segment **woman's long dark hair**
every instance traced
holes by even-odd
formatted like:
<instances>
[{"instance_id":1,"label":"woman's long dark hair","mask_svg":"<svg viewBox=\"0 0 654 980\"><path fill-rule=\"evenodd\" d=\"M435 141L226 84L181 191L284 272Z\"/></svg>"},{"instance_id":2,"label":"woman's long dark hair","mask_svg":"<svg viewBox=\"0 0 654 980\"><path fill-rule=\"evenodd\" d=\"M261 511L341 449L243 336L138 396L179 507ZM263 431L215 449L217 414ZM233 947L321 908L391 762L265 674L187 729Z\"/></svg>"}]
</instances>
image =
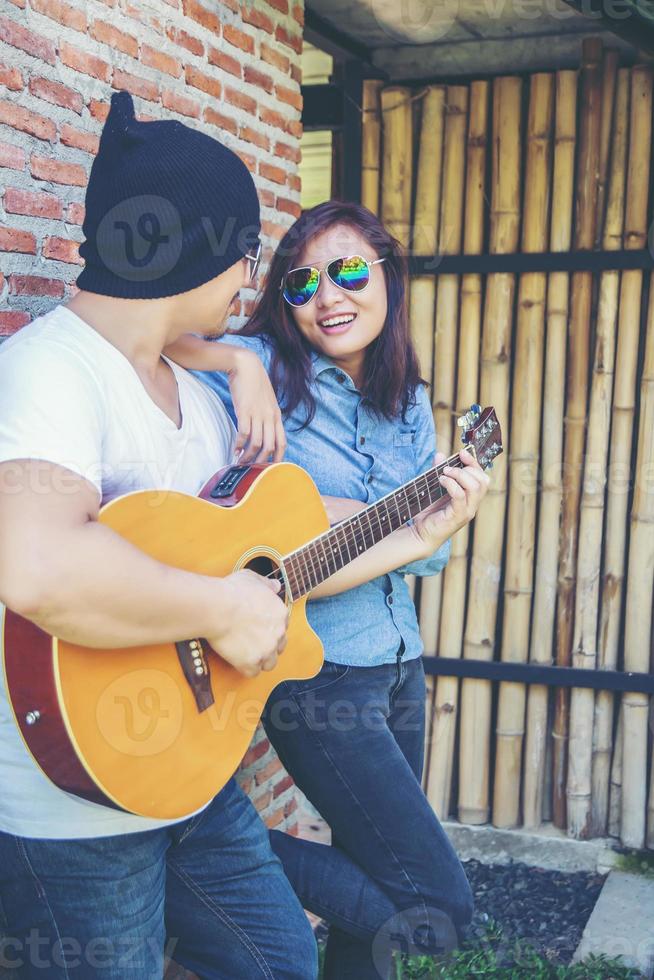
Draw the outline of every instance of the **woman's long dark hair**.
<instances>
[{"instance_id":1,"label":"woman's long dark hair","mask_svg":"<svg viewBox=\"0 0 654 980\"><path fill-rule=\"evenodd\" d=\"M280 284L289 270L297 267L297 258L308 242L319 234L336 225L346 225L360 232L378 256L387 258L380 266L386 278L388 309L383 329L366 351L362 395L373 410L390 419L404 417L408 407L413 403L417 385L422 383L416 353L410 337L406 296L407 288L406 261L400 243L390 235L375 215L363 206L349 202L328 201L306 211L284 235L273 257L264 287L256 302L254 311L242 333L249 336L258 335L271 342L272 354L270 377L286 418L299 407L306 409L306 418L302 427L309 424L315 414L315 400L310 389L312 348L296 325L290 308L283 297Z\"/></svg>"}]
</instances>

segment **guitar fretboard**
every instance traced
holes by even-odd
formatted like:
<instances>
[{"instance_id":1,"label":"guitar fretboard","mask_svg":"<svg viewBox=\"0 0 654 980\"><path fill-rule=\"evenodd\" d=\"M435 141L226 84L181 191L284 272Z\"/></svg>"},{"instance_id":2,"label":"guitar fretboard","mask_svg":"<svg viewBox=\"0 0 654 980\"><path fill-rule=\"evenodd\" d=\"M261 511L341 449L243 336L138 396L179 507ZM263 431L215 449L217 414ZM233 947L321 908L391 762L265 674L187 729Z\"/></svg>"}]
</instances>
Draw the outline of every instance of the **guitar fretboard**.
<instances>
[{"instance_id":1,"label":"guitar fretboard","mask_svg":"<svg viewBox=\"0 0 654 980\"><path fill-rule=\"evenodd\" d=\"M447 494L440 482L439 475L446 466L463 468L458 452L445 461L360 511L355 515L335 525L306 545L284 557L283 564L291 588L293 601L307 594L318 585L434 503Z\"/></svg>"}]
</instances>

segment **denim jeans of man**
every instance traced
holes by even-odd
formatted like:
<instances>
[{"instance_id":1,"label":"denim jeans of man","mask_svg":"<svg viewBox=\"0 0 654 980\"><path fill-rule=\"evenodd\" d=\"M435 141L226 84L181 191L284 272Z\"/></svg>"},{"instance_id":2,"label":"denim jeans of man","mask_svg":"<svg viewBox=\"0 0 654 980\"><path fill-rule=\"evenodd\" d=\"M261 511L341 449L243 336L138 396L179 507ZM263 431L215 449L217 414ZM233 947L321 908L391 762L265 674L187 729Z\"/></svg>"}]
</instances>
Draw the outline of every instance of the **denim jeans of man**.
<instances>
[{"instance_id":1,"label":"denim jeans of man","mask_svg":"<svg viewBox=\"0 0 654 980\"><path fill-rule=\"evenodd\" d=\"M325 980L387 980L394 949L409 953L435 954L453 949L465 935L473 910L472 894L461 863L422 790L421 783L424 749L425 680L421 658L402 661L402 645L393 664L359 668L327 662L314 679L281 683L273 692L264 715L265 728L286 768L332 828L332 847L272 831L271 841L302 904L331 923L326 953Z\"/></svg>"},{"instance_id":2,"label":"denim jeans of man","mask_svg":"<svg viewBox=\"0 0 654 980\"><path fill-rule=\"evenodd\" d=\"M40 840L0 834L0 975L9 968L28 980L88 980L162 980L165 954L207 980L316 980L318 951L307 919L270 845L268 833L249 800L232 779L205 810L195 817L169 827L134 834L78 840Z\"/></svg>"}]
</instances>

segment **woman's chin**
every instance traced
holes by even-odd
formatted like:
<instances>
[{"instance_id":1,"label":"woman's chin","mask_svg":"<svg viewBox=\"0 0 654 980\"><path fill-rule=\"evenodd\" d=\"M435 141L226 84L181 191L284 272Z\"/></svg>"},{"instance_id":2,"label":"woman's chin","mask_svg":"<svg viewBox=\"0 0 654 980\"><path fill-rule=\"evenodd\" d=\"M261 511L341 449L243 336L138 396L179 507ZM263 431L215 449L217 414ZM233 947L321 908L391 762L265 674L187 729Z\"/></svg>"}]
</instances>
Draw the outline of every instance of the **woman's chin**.
<instances>
[{"instance_id":1,"label":"woman's chin","mask_svg":"<svg viewBox=\"0 0 654 980\"><path fill-rule=\"evenodd\" d=\"M351 330L339 333L328 333L321 330L319 341L319 349L329 356L336 356L341 357L349 355L355 355L361 353L370 342L367 338L363 338L357 335L357 331Z\"/></svg>"}]
</instances>

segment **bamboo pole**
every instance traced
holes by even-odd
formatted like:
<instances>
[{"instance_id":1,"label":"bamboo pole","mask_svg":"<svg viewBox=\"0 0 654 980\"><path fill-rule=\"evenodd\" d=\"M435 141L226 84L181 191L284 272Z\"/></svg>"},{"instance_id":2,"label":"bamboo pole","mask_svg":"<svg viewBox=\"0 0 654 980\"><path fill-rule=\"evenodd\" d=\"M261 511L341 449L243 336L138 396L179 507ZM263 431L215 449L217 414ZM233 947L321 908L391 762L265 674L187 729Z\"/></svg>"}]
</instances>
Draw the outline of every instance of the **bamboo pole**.
<instances>
[{"instance_id":1,"label":"bamboo pole","mask_svg":"<svg viewBox=\"0 0 654 980\"><path fill-rule=\"evenodd\" d=\"M384 83L379 79L365 79L363 83L362 110L362 181L361 189L362 197L362 204L375 214L379 214L381 123L381 107L380 94Z\"/></svg>"},{"instance_id":2,"label":"bamboo pole","mask_svg":"<svg viewBox=\"0 0 654 980\"><path fill-rule=\"evenodd\" d=\"M618 724L616 729L610 780L610 789L608 823L608 833L615 838L620 838L620 820L622 785L622 742L623 720L623 711L620 703L618 711Z\"/></svg>"},{"instance_id":3,"label":"bamboo pole","mask_svg":"<svg viewBox=\"0 0 654 980\"><path fill-rule=\"evenodd\" d=\"M602 106L600 132L599 178L597 208L598 215L596 245L600 246L605 220L606 197L609 177L609 163L614 134L614 125L619 123L616 105L614 110L619 54L617 50L607 50L604 54L602 69L602 95L601 102Z\"/></svg>"},{"instance_id":4,"label":"bamboo pole","mask_svg":"<svg viewBox=\"0 0 654 980\"><path fill-rule=\"evenodd\" d=\"M591 809L590 822L593 835L603 835L607 830L619 837L619 797L621 781L622 719L616 732L616 743L613 745L614 694L609 691L599 691L594 700L591 783ZM606 498L606 527L604 535L604 572L600 583L599 620L597 635L597 655L599 667L603 669L616 669L618 664L619 631L625 547L626 504L622 500L624 492L617 492L613 480L609 480ZM613 156L620 158L621 131L629 118L629 92L631 73L623 68L618 75L618 93L616 107L616 144ZM617 461L616 456L624 450L617 443L620 438L620 425L615 394L612 410L608 473L614 472ZM638 317L637 311L621 307L618 323L618 334L625 331L624 315ZM616 247L620 247L624 238L622 234ZM626 95L620 94L623 86L627 89ZM633 182L627 193L633 195ZM613 800L609 814L609 795ZM629 454L631 445L631 434L629 436ZM631 141L637 137L631 132ZM623 276L621 291L625 288Z\"/></svg>"},{"instance_id":5,"label":"bamboo pole","mask_svg":"<svg viewBox=\"0 0 654 980\"><path fill-rule=\"evenodd\" d=\"M651 465L651 416L651 399L648 379L651 374L651 343L646 343L644 371L645 388L641 390L641 412L639 429L637 467L631 517L626 599L624 666L626 670L648 671L650 667L652 581L652 520L654 509L651 487L646 486L646 471ZM653 72L649 66L641 65L632 70L631 126L634 134L629 161L628 187L634 187L633 194L628 196L625 224L625 248L642 248L647 240L647 204L649 193L651 165L652 109ZM626 846L641 848L645 840L645 815L648 701L645 695L626 693L623 697L623 744L621 822L621 839ZM648 305L646 335L648 341L654 326L654 293L650 276L650 301ZM634 291L641 292L642 276L641 272L638 281L634 280ZM630 342L638 349L638 326ZM631 285L631 277L622 279Z\"/></svg>"},{"instance_id":6,"label":"bamboo pole","mask_svg":"<svg viewBox=\"0 0 654 980\"><path fill-rule=\"evenodd\" d=\"M502 426L504 453L498 460L484 504L483 520L476 521L472 547L471 575L464 641L464 657L493 660L506 504L506 468L504 464L509 445L509 409L511 338L515 283L515 275L495 272L487 277L482 333L480 379L480 403L494 405ZM521 165L521 79L507 76L496 79L493 84L492 177L489 249L492 254L516 252L519 238ZM461 723L461 771L466 773L466 782L460 788L459 819L467 823L484 823L488 818L488 777L490 753L491 682L468 678L462 684L466 707Z\"/></svg>"},{"instance_id":7,"label":"bamboo pole","mask_svg":"<svg viewBox=\"0 0 654 980\"><path fill-rule=\"evenodd\" d=\"M447 90L440 228L439 233L439 255L459 254L461 250L463 226L464 174L465 144L468 103L468 88L464 86L448 86ZM459 317L459 276L455 274L438 275L437 288L434 357L434 417L438 442L444 452L450 452L452 420L455 407L456 345Z\"/></svg>"},{"instance_id":8,"label":"bamboo pole","mask_svg":"<svg viewBox=\"0 0 654 980\"><path fill-rule=\"evenodd\" d=\"M465 226L463 238L463 254L480 254L483 248L484 230L484 200L487 142L489 82L476 80L470 87L470 105L466 154L465 201ZM456 388L456 416L463 414L478 400L482 286L480 274L466 274L461 279L461 307ZM443 573L443 593L440 629L439 652L443 657L461 657L465 608L468 559L469 526L466 526L452 538L450 559ZM456 450L458 428L452 419L452 451Z\"/></svg>"},{"instance_id":9,"label":"bamboo pole","mask_svg":"<svg viewBox=\"0 0 654 980\"><path fill-rule=\"evenodd\" d=\"M624 659L624 670L648 673L650 669L653 618L652 607L654 592L654 289L654 274L650 274L645 351L641 385L636 467L630 525L629 552L627 575ZM649 697L645 693L625 692L622 699L624 711L622 779L621 840L626 847L644 848L646 836L646 807ZM649 93L651 97L651 75Z\"/></svg>"},{"instance_id":10,"label":"bamboo pole","mask_svg":"<svg viewBox=\"0 0 654 980\"><path fill-rule=\"evenodd\" d=\"M392 86L381 90L381 100L383 135L383 152L381 198L382 221L388 229L405 247L409 247L410 237L411 186L413 165L412 152L413 143L412 136L412 92L408 87Z\"/></svg>"},{"instance_id":11,"label":"bamboo pole","mask_svg":"<svg viewBox=\"0 0 654 980\"><path fill-rule=\"evenodd\" d=\"M428 788L428 778L432 739L433 715L434 693L434 678L428 674L425 678L425 724L422 779L421 784L426 795Z\"/></svg>"},{"instance_id":12,"label":"bamboo pole","mask_svg":"<svg viewBox=\"0 0 654 980\"><path fill-rule=\"evenodd\" d=\"M581 491L581 472L584 448L587 403L590 324L593 277L590 271L572 273L571 312L569 323L566 388L567 406L564 431L563 504L560 532L559 570L556 627L556 659L559 666L570 666L574 606L578 516ZM575 223L573 242L575 249L592 249L596 235L602 85L601 72L602 42L595 37L583 41L580 98L581 111L577 175ZM562 828L566 827L566 779L569 714L569 691L558 687L555 696L553 772L553 823Z\"/></svg>"},{"instance_id":13,"label":"bamboo pole","mask_svg":"<svg viewBox=\"0 0 654 980\"><path fill-rule=\"evenodd\" d=\"M541 464L541 490L530 651L530 662L551 665L557 582L558 556L557 531L560 520L562 500L561 478L563 446L564 390L561 380L565 375L566 345L569 293L569 275L565 272L554 272L549 277L547 289L547 335L544 380ZM577 97L577 71L566 70L557 72L551 224L549 246L551 251L569 251L571 241ZM538 827L543 819L546 765L551 749L548 739L548 686L532 685L528 688L523 800L524 822L527 827Z\"/></svg>"},{"instance_id":14,"label":"bamboo pole","mask_svg":"<svg viewBox=\"0 0 654 980\"><path fill-rule=\"evenodd\" d=\"M480 254L483 248L484 226L484 196L486 165L489 85L484 81L474 81L470 89L470 105L466 152L465 207L466 220L463 241L463 253L468 254ZM482 288L480 274L468 274L461 278L461 307L456 394L456 415L462 414L478 399ZM465 526L452 540L450 559L443 573L439 652L442 656L461 657L466 594L469 530ZM453 763L454 741L451 737L439 744L438 757L435 766L451 773ZM458 698L458 683L456 678L442 678L437 687L438 697L446 703L455 703ZM456 425L452 421L452 450L455 451ZM448 779L446 792L449 807L449 788L451 784ZM466 711L462 703L461 712Z\"/></svg>"},{"instance_id":15,"label":"bamboo pole","mask_svg":"<svg viewBox=\"0 0 654 980\"><path fill-rule=\"evenodd\" d=\"M651 764L648 811L647 826L647 832L646 845L649 850L654 850L654 755ZM650 726L652 725L651 716L651 708L650 711Z\"/></svg>"},{"instance_id":16,"label":"bamboo pole","mask_svg":"<svg viewBox=\"0 0 654 980\"><path fill-rule=\"evenodd\" d=\"M618 650L622 641L621 609L624 592L628 494L631 469L641 297L643 276L641 270L627 270L622 273L614 387L604 569L599 637L600 666L615 669L618 664ZM626 248L640 248L646 243L647 201L649 188L652 91L652 74L648 66L637 66L631 74L630 137L628 158L627 191L624 243ZM611 695L600 691L596 700L594 743L600 747L611 737L613 702ZM620 809L623 813L629 798L624 789L624 758L632 749L625 735L626 727L622 716L622 780L620 792ZM593 776L594 784L601 786L606 776L596 763ZM593 819L600 825L604 809Z\"/></svg>"},{"instance_id":17,"label":"bamboo pole","mask_svg":"<svg viewBox=\"0 0 654 980\"><path fill-rule=\"evenodd\" d=\"M414 221L413 249L417 254L436 255L439 229L445 94L444 87L432 86L427 89L422 100L422 112L418 156ZM434 276L412 277L410 284L410 323L412 336L419 358L422 377L431 384L433 375L433 356L436 284ZM420 624L425 655L434 656L436 652L440 606L440 575L433 577L435 584L422 582L420 592ZM425 736L423 786L426 791L429 768L434 698L434 680L429 675L426 679Z\"/></svg>"},{"instance_id":18,"label":"bamboo pole","mask_svg":"<svg viewBox=\"0 0 654 980\"><path fill-rule=\"evenodd\" d=\"M441 86L429 86L422 100L422 111L417 168L416 193L413 224L412 249L416 255L436 256L439 231L445 91ZM412 338L418 354L422 377L431 384L433 371L434 323L435 316L436 282L433 275L412 277L410 284L410 322Z\"/></svg>"},{"instance_id":19,"label":"bamboo pole","mask_svg":"<svg viewBox=\"0 0 654 980\"><path fill-rule=\"evenodd\" d=\"M536 535L536 513L542 397L543 345L546 281L545 273L525 273L519 280L517 322L512 384L511 453L509 465L509 490L501 658L510 662L525 662L528 654ZM546 249L549 212L551 166L551 135L553 108L553 75L539 72L531 77L527 134L525 186L522 233L522 251L541 252ZM499 685L493 819L494 826L513 827L519 824L520 785L526 698L526 690L523 684L505 682Z\"/></svg>"},{"instance_id":20,"label":"bamboo pole","mask_svg":"<svg viewBox=\"0 0 654 980\"><path fill-rule=\"evenodd\" d=\"M446 94L442 192L439 237L439 254L458 254L461 250L463 226L463 206L467 120L469 92L466 86L448 86ZM434 416L438 446L445 454L451 452L451 425L455 407L456 345L459 317L459 275L439 275L437 284L434 353ZM456 678L438 677L435 683L434 709L430 763L427 783L429 799L437 815L447 816L451 788L452 764L457 717L458 685ZM430 587L425 580L427 601L430 602L430 588L442 595L442 584ZM442 765L443 753L450 762Z\"/></svg>"},{"instance_id":21,"label":"bamboo pole","mask_svg":"<svg viewBox=\"0 0 654 980\"><path fill-rule=\"evenodd\" d=\"M597 636L604 508L613 386L620 275L615 269L601 273L593 368L579 526L572 661L574 668L595 669L597 662ZM578 838L594 836L591 815L592 738L595 696L593 689L573 688L570 701L569 757L566 797L569 835ZM622 243L625 208L626 146L627 142L628 72L624 69L620 73L608 204L602 242L604 249L618 249ZM603 95L613 106L614 94L604 85Z\"/></svg>"},{"instance_id":22,"label":"bamboo pole","mask_svg":"<svg viewBox=\"0 0 654 980\"><path fill-rule=\"evenodd\" d=\"M424 656L436 656L438 652L438 641L442 588L442 574L426 578L422 584L421 589L419 624Z\"/></svg>"}]
</instances>

